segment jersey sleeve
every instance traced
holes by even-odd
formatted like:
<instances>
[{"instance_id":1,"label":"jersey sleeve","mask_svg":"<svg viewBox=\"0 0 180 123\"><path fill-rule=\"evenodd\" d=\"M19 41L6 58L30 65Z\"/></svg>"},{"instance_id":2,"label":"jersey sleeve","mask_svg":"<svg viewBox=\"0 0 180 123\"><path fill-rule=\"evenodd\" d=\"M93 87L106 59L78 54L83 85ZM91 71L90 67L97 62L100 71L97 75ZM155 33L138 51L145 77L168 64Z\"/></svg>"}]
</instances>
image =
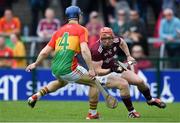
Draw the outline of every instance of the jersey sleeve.
<instances>
[{"instance_id":1,"label":"jersey sleeve","mask_svg":"<svg viewBox=\"0 0 180 123\"><path fill-rule=\"evenodd\" d=\"M51 39L48 43L48 46L53 47L51 48L55 49L56 41L56 33L54 33Z\"/></svg>"},{"instance_id":2,"label":"jersey sleeve","mask_svg":"<svg viewBox=\"0 0 180 123\"><path fill-rule=\"evenodd\" d=\"M1 18L0 21L0 33L3 32L3 23Z\"/></svg>"},{"instance_id":3,"label":"jersey sleeve","mask_svg":"<svg viewBox=\"0 0 180 123\"><path fill-rule=\"evenodd\" d=\"M20 30L21 28L21 23L19 19L20 18L15 18L15 20L16 28Z\"/></svg>"},{"instance_id":4,"label":"jersey sleeve","mask_svg":"<svg viewBox=\"0 0 180 123\"><path fill-rule=\"evenodd\" d=\"M80 39L80 43L84 42L88 42L88 30L86 28L82 28L80 31L79 37Z\"/></svg>"}]
</instances>

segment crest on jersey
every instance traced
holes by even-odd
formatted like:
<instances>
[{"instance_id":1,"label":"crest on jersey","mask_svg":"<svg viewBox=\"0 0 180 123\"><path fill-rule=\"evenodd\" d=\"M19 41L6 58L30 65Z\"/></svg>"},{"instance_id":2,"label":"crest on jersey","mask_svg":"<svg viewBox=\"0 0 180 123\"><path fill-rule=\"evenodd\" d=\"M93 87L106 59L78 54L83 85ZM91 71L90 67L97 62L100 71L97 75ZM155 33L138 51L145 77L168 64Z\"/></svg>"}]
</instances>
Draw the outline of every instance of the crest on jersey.
<instances>
[{"instance_id":1,"label":"crest on jersey","mask_svg":"<svg viewBox=\"0 0 180 123\"><path fill-rule=\"evenodd\" d=\"M118 48L114 47L113 50L116 51L117 49Z\"/></svg>"},{"instance_id":2,"label":"crest on jersey","mask_svg":"<svg viewBox=\"0 0 180 123\"><path fill-rule=\"evenodd\" d=\"M98 49L98 52L101 53L102 53L103 49L101 45L100 45Z\"/></svg>"}]
</instances>

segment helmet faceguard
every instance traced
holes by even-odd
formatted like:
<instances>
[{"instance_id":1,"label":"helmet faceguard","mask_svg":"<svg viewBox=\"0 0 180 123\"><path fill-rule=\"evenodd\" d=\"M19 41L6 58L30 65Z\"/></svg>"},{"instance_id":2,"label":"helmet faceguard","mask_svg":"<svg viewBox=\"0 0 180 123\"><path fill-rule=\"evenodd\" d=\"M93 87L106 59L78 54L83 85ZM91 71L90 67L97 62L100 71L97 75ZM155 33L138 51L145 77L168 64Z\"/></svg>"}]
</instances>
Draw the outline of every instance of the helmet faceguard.
<instances>
[{"instance_id":1,"label":"helmet faceguard","mask_svg":"<svg viewBox=\"0 0 180 123\"><path fill-rule=\"evenodd\" d=\"M105 48L110 48L112 46L113 42L114 34L111 28L107 27L103 27L102 29L101 27L100 33L100 37L101 45Z\"/></svg>"}]
</instances>

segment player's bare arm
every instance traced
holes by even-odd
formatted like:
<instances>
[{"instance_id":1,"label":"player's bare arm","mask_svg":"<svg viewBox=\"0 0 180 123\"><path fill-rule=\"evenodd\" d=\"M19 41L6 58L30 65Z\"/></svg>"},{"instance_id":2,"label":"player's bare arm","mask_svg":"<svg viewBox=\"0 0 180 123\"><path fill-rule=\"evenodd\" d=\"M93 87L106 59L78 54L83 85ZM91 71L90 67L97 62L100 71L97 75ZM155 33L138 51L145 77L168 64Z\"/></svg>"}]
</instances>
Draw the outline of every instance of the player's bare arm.
<instances>
[{"instance_id":1,"label":"player's bare arm","mask_svg":"<svg viewBox=\"0 0 180 123\"><path fill-rule=\"evenodd\" d=\"M119 46L120 46L120 47L126 55L127 56L127 60L130 61L136 60L131 56L128 46L127 45L127 44L124 39L121 39L121 42Z\"/></svg>"},{"instance_id":2,"label":"player's bare arm","mask_svg":"<svg viewBox=\"0 0 180 123\"><path fill-rule=\"evenodd\" d=\"M93 65L95 69L95 72L100 76L106 75L111 72L111 69L103 69L102 67L103 61L102 60L100 61L93 61Z\"/></svg>"},{"instance_id":3,"label":"player's bare arm","mask_svg":"<svg viewBox=\"0 0 180 123\"><path fill-rule=\"evenodd\" d=\"M82 42L80 45L81 49L81 52L84 59L87 65L88 65L89 71L90 76L94 77L95 76L94 67L93 69L92 59L90 51L86 42Z\"/></svg>"},{"instance_id":4,"label":"player's bare arm","mask_svg":"<svg viewBox=\"0 0 180 123\"><path fill-rule=\"evenodd\" d=\"M47 45L41 50L41 51L38 56L38 57L35 62L29 65L26 69L26 71L30 71L36 68L44 59L48 57L50 53L54 50L53 48Z\"/></svg>"}]
</instances>

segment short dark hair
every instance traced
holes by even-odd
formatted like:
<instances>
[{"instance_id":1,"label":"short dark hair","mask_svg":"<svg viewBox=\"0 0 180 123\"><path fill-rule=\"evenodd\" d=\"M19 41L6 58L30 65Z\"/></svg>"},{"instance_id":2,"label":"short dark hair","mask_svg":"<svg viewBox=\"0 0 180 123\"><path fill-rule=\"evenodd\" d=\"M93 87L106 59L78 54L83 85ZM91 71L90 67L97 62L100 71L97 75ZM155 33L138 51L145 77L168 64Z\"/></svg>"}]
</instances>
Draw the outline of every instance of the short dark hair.
<instances>
[{"instance_id":1,"label":"short dark hair","mask_svg":"<svg viewBox=\"0 0 180 123\"><path fill-rule=\"evenodd\" d=\"M12 15L13 14L13 10L11 8L7 8L4 10L4 14L6 11L11 11Z\"/></svg>"}]
</instances>

